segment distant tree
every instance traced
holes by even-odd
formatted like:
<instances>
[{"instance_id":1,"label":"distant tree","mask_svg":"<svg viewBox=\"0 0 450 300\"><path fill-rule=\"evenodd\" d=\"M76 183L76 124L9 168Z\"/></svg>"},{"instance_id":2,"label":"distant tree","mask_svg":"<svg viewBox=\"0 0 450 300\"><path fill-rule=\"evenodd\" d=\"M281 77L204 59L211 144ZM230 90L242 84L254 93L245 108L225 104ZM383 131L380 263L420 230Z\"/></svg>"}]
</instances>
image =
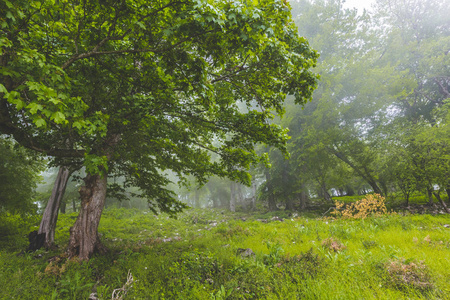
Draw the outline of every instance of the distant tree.
<instances>
[{"instance_id":1,"label":"distant tree","mask_svg":"<svg viewBox=\"0 0 450 300\"><path fill-rule=\"evenodd\" d=\"M87 173L80 191L81 207L79 215L70 233L69 254L87 260L95 250L103 250L97 231L106 196L108 174L125 178L124 186L138 186L141 197L149 199L150 208L155 211L177 212L186 207L166 188L168 180L162 171L173 170L180 179L189 174L203 182L212 174L249 184L248 167L265 159L253 151L255 143L264 143L286 150L287 130L266 121L283 112L283 100L287 94L292 94L299 105L310 99L317 77L308 69L315 65L317 54L309 46L305 38L299 38L286 2L279 0L253 1L216 1L212 4L201 0L153 2L141 0L108 2L86 1L77 2L55 1L16 1L0 0L2 26L0 37L0 133L12 135L22 146L60 158L66 158L65 166L82 163ZM258 108L241 111L239 105ZM214 161L210 159L213 153L220 158Z\"/></svg>"},{"instance_id":2,"label":"distant tree","mask_svg":"<svg viewBox=\"0 0 450 300\"><path fill-rule=\"evenodd\" d=\"M18 145L13 141L0 136L0 213L6 211L14 213L37 213L36 197L35 190L40 179L39 173L43 170L44 165L44 161L29 151Z\"/></svg>"}]
</instances>

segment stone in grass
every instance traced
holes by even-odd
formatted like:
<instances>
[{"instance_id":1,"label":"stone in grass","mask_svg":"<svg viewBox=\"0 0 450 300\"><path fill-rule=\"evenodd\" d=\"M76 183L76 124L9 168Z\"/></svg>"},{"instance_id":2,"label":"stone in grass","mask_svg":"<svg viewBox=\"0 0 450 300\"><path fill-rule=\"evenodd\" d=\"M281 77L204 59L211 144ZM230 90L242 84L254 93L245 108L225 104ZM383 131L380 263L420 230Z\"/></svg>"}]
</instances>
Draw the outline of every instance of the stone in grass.
<instances>
[{"instance_id":1,"label":"stone in grass","mask_svg":"<svg viewBox=\"0 0 450 300\"><path fill-rule=\"evenodd\" d=\"M236 255L239 255L243 258L254 256L255 256L255 253L249 248L244 249L242 248L238 248L236 252Z\"/></svg>"}]
</instances>

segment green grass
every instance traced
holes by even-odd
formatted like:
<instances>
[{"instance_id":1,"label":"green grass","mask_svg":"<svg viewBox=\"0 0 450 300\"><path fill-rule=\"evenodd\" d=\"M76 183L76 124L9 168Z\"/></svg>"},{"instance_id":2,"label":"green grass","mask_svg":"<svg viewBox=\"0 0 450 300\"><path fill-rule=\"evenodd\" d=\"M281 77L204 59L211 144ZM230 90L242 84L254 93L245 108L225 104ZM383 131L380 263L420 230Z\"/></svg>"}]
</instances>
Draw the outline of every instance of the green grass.
<instances>
[{"instance_id":1,"label":"green grass","mask_svg":"<svg viewBox=\"0 0 450 300\"><path fill-rule=\"evenodd\" d=\"M26 232L38 225L38 218L22 219L16 216L4 216L1 223L10 234L1 240L0 263L0 299L85 299L94 291L103 299L110 299L113 290L124 286L129 270L135 280L125 299L450 299L450 229L443 226L450 223L450 216L411 215L407 216L394 215L362 220L326 220L302 216L292 220L285 212L274 213L286 218L283 222L275 221L264 223L256 219L270 219L274 214L232 214L223 210L189 210L172 219L165 215L158 216L137 210L112 209L104 211L99 228L103 241L110 250L106 255L94 256L87 264L67 260L62 253L68 242L68 231L77 216L73 214L60 216L56 238L61 250L52 252L40 251L35 253L18 255L26 243ZM322 245L327 238L343 246L337 251ZM239 248L251 248L255 256L242 257L237 253ZM411 270L416 277L400 273L409 266L421 266ZM401 267L399 271L388 267L396 264Z\"/></svg>"}]
</instances>

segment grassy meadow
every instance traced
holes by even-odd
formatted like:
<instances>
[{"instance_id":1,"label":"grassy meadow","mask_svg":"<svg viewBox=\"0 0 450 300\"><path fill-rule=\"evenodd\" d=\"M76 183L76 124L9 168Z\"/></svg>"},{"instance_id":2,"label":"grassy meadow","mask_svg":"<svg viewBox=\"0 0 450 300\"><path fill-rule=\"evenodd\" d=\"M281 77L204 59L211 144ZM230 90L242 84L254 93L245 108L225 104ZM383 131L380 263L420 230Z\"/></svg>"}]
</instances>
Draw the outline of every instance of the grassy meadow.
<instances>
[{"instance_id":1,"label":"grassy meadow","mask_svg":"<svg viewBox=\"0 0 450 300\"><path fill-rule=\"evenodd\" d=\"M107 209L102 215L99 231L110 252L103 255L95 255L87 264L67 259L63 253L69 237L69 228L75 222L76 214L66 214L59 217L56 241L60 248L52 251L39 250L33 253L20 253L27 245L26 233L37 228L39 217L3 216L0 222L0 287L0 299L88 299L91 294L97 299L118 299L127 290L126 299L450 299L450 215L386 215L361 219L336 219L290 214L283 211L264 214L231 213L225 210L187 210L174 219L164 215L156 216L149 212L127 209Z\"/></svg>"}]
</instances>

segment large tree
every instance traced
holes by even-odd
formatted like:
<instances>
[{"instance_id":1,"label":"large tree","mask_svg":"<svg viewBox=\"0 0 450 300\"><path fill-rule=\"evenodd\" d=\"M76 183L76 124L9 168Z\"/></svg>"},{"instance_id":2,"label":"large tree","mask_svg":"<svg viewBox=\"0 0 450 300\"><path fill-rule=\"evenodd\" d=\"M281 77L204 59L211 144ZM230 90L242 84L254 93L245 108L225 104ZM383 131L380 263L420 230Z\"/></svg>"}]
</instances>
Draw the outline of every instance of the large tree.
<instances>
[{"instance_id":1,"label":"large tree","mask_svg":"<svg viewBox=\"0 0 450 300\"><path fill-rule=\"evenodd\" d=\"M159 211L177 212L184 207L165 187L168 182L162 171L172 170L181 178L191 174L201 182L211 173L249 184L248 167L264 159L254 152L255 143L271 144L285 151L286 129L268 122L274 115L283 113L283 100L288 93L294 95L297 104L301 104L308 100L316 83L316 76L308 70L315 64L317 56L304 38L299 37L290 16L290 11L285 1L143 1L13 1L1 0L0 77L0 132L11 135L22 145L58 158L59 163L67 166L83 163L86 168L85 186L80 189L81 209L77 220L71 230L69 253L87 260L96 249L103 250L97 231L105 199L108 174L125 177L125 186L133 185L139 187L141 196L149 199L150 208ZM213 152L217 159L211 160ZM250 108L243 111L242 105Z\"/></svg>"}]
</instances>

